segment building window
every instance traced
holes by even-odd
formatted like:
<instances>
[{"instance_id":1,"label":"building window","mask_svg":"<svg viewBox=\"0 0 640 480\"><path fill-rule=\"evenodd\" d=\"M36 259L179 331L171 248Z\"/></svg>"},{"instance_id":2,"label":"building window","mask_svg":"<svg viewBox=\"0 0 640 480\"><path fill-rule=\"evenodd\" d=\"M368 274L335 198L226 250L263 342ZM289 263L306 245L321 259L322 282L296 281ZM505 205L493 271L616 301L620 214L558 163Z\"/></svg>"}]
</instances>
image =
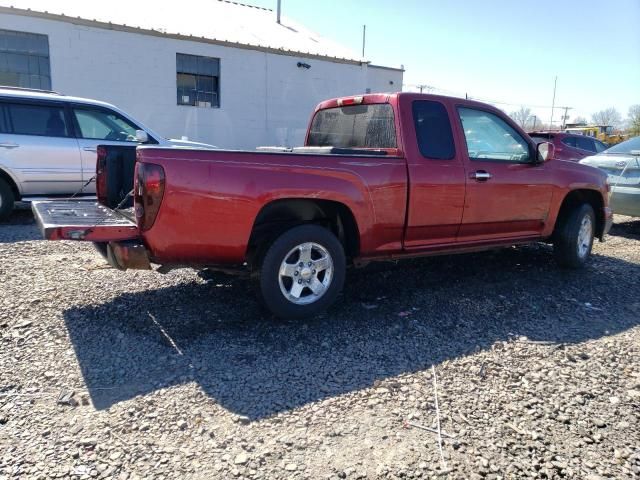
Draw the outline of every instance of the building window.
<instances>
[{"instance_id":1,"label":"building window","mask_svg":"<svg viewBox=\"0 0 640 480\"><path fill-rule=\"evenodd\" d=\"M0 29L0 85L50 90L51 84L48 37L44 35L6 30Z\"/></svg>"},{"instance_id":2,"label":"building window","mask_svg":"<svg viewBox=\"0 0 640 480\"><path fill-rule=\"evenodd\" d=\"M219 82L220 74L220 60L216 58L207 57L183 54L178 53L176 57L177 71L177 104L204 107L220 107L220 102Z\"/></svg>"}]
</instances>

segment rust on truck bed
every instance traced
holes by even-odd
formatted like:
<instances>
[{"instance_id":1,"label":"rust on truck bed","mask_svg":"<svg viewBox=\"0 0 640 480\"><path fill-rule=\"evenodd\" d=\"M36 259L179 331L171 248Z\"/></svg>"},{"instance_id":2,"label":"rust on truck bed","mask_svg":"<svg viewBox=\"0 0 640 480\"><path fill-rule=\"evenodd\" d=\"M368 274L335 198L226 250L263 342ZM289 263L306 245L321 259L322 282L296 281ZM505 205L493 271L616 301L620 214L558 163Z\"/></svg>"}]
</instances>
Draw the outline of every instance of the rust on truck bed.
<instances>
[{"instance_id":1,"label":"rust on truck bed","mask_svg":"<svg viewBox=\"0 0 640 480\"><path fill-rule=\"evenodd\" d=\"M33 212L44 238L51 240L76 240L100 242L119 241L138 238L139 234L137 225L126 217L110 209L95 202L78 200L74 201L64 200L66 201L53 201L33 202L32 207Z\"/></svg>"}]
</instances>

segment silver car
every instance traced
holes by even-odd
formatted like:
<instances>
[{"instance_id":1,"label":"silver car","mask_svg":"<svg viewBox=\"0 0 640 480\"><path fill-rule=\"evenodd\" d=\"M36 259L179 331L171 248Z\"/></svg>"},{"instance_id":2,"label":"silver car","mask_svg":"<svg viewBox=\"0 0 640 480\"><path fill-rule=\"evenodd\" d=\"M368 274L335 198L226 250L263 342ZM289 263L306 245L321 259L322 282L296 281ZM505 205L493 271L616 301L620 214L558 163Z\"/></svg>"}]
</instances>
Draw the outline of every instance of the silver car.
<instances>
[{"instance_id":1,"label":"silver car","mask_svg":"<svg viewBox=\"0 0 640 480\"><path fill-rule=\"evenodd\" d=\"M69 196L82 190L83 195L95 194L95 184L84 185L95 175L96 163L96 149L99 144L135 146L142 143L170 146L182 146L212 148L212 146L188 141L167 140L114 106L100 101L67 96L52 92L10 87L0 87L0 218L8 216L16 200L28 201L36 198Z\"/></svg>"},{"instance_id":2,"label":"silver car","mask_svg":"<svg viewBox=\"0 0 640 480\"><path fill-rule=\"evenodd\" d=\"M640 217L640 137L635 137L611 147L599 154L582 159L580 163L600 168L607 173L611 189L610 200L610 205L614 213L623 215Z\"/></svg>"}]
</instances>

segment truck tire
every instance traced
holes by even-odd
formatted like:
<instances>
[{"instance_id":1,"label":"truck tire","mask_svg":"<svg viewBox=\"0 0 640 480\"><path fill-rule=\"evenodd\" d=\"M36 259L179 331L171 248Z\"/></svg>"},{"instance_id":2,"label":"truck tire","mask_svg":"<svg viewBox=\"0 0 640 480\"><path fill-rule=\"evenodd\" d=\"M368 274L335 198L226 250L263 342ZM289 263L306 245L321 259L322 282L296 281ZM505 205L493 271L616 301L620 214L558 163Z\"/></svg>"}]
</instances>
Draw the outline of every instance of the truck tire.
<instances>
[{"instance_id":1,"label":"truck tire","mask_svg":"<svg viewBox=\"0 0 640 480\"><path fill-rule=\"evenodd\" d=\"M9 216L13 209L15 200L13 192L9 184L4 180L0 177L0 220L4 220Z\"/></svg>"},{"instance_id":2,"label":"truck tire","mask_svg":"<svg viewBox=\"0 0 640 480\"><path fill-rule=\"evenodd\" d=\"M554 251L556 259L560 266L567 268L580 268L585 265L590 255L594 239L595 226L595 216L593 208L588 204L580 204L559 219L554 238Z\"/></svg>"},{"instance_id":3,"label":"truck tire","mask_svg":"<svg viewBox=\"0 0 640 480\"><path fill-rule=\"evenodd\" d=\"M275 239L265 254L261 263L259 282L259 291L260 299L273 314L282 319L297 319L314 316L327 308L333 303L343 287L345 277L346 261L343 246L332 232L318 225L302 225L290 229Z\"/></svg>"}]
</instances>

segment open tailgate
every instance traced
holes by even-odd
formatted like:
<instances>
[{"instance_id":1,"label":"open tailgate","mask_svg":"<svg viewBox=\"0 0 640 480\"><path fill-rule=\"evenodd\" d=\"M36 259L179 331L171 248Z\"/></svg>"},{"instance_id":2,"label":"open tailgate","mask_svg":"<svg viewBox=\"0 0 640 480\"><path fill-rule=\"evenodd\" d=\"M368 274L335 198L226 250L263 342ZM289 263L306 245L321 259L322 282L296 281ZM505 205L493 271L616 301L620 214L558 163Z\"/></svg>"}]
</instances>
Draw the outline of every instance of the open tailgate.
<instances>
[{"instance_id":1,"label":"open tailgate","mask_svg":"<svg viewBox=\"0 0 640 480\"><path fill-rule=\"evenodd\" d=\"M32 203L32 210L44 238L48 240L74 240L98 242L120 241L134 239L139 237L139 232L136 223L117 212L95 202L79 200L62 200L58 201L38 201Z\"/></svg>"}]
</instances>

